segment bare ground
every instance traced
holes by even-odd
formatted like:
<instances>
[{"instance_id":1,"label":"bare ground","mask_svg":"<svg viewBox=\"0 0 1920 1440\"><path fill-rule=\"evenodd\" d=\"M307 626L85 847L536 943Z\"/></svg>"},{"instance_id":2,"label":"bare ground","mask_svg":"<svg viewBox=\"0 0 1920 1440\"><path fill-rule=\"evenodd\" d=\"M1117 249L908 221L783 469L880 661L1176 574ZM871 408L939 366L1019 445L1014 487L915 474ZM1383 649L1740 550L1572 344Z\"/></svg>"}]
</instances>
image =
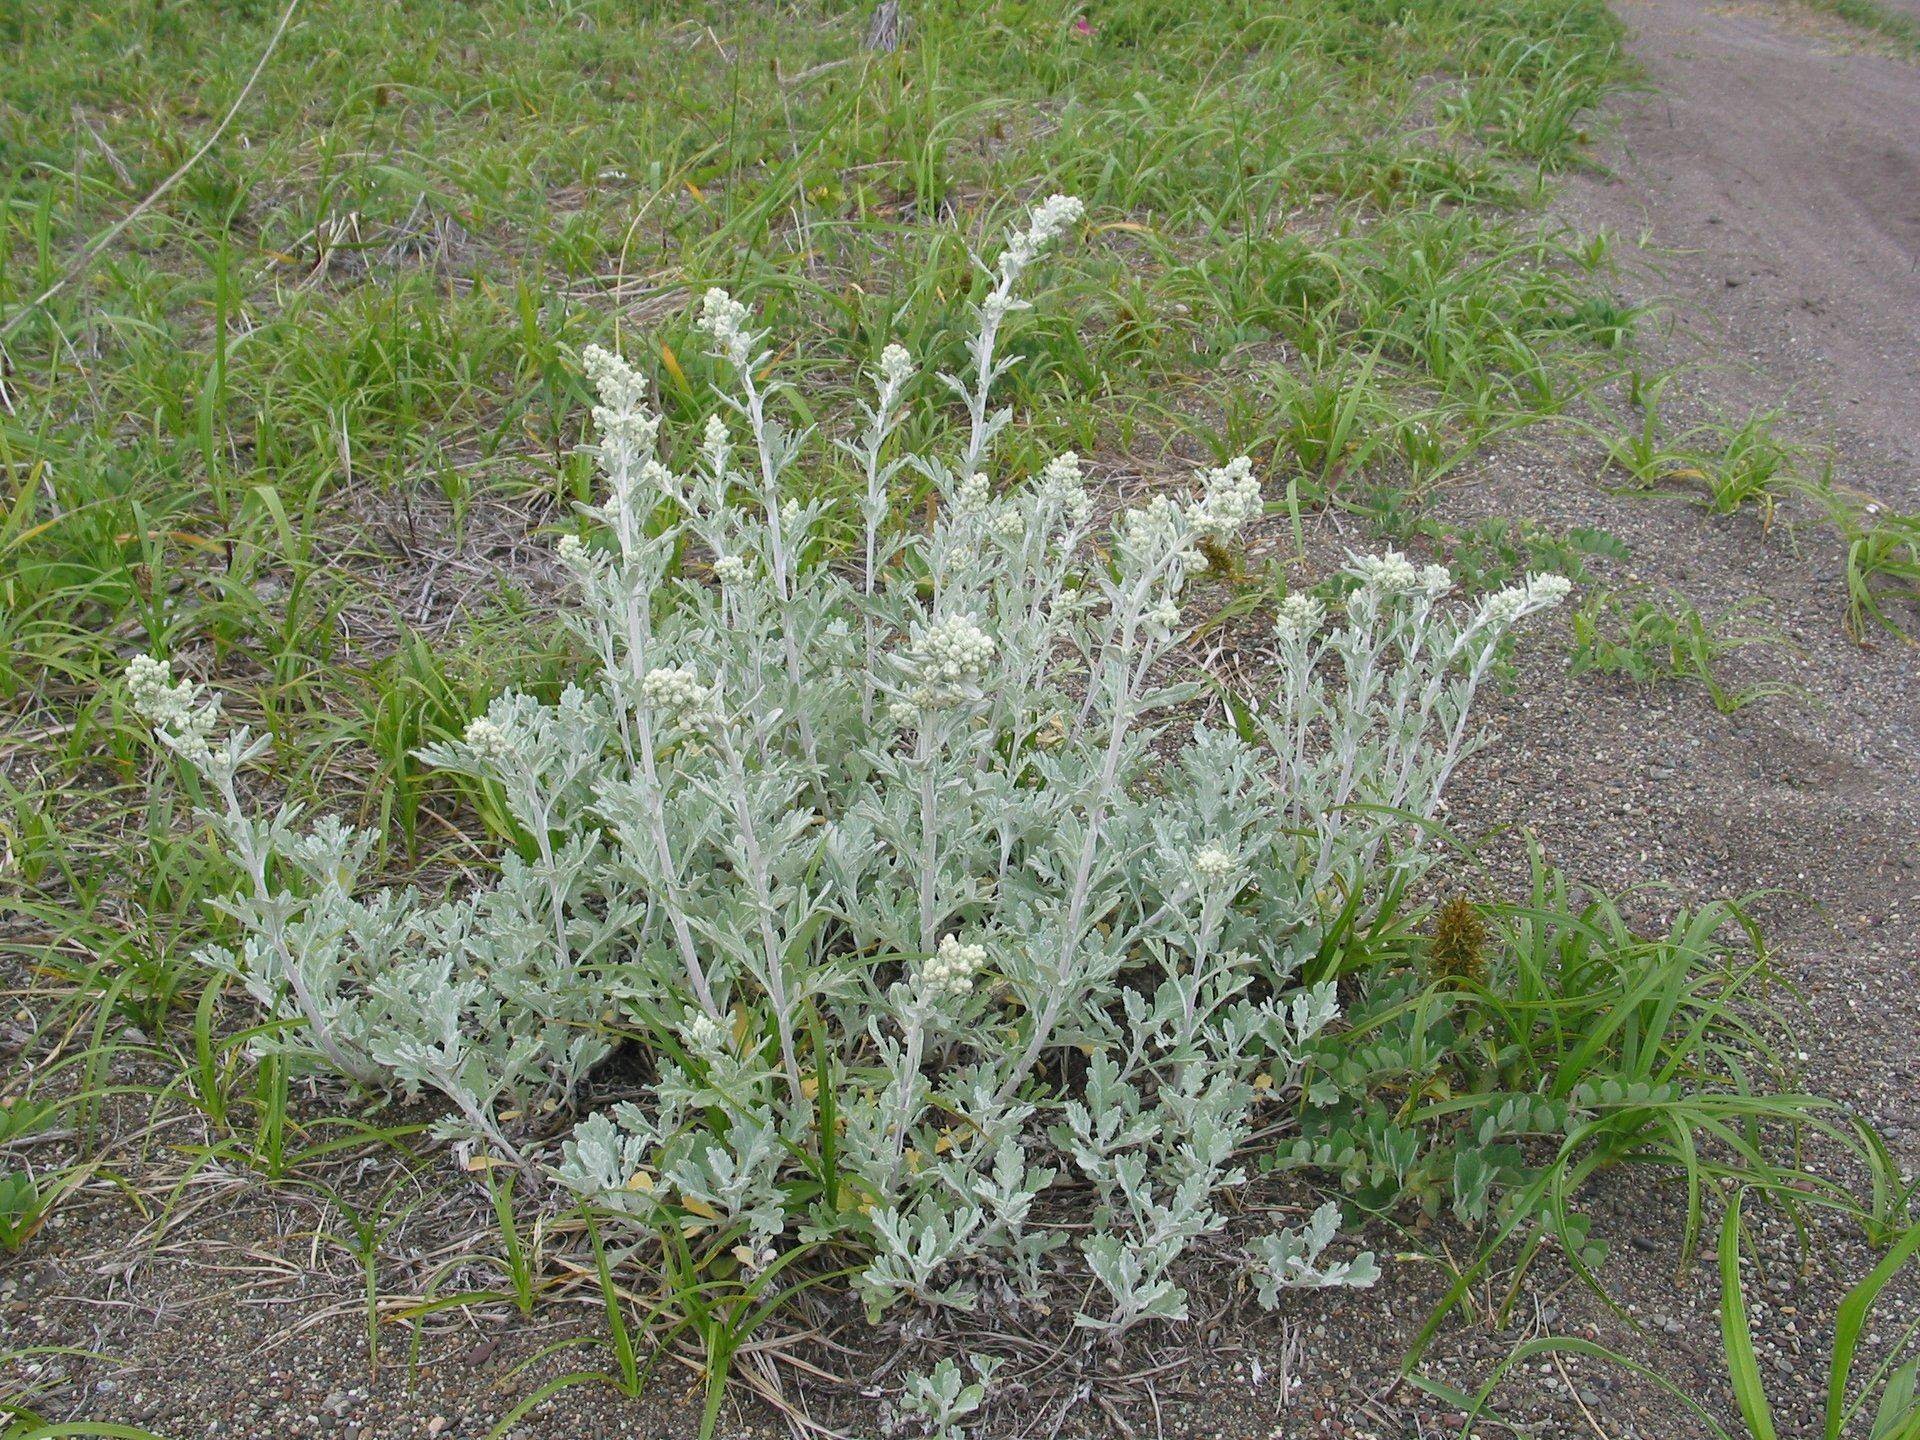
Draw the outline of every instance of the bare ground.
<instances>
[{"instance_id":1,"label":"bare ground","mask_svg":"<svg viewBox=\"0 0 1920 1440\"><path fill-rule=\"evenodd\" d=\"M1920 1163L1920 703L1915 650L1884 636L1862 647L1843 635L1838 542L1811 516L1711 518L1686 500L1611 494L1599 447L1528 441L1497 454L1445 497L1449 516L1527 515L1551 526L1601 525L1627 542L1633 558L1606 579L1677 590L1712 614L1757 595L1788 645L1730 661L1735 676L1786 678L1803 694L1720 715L1696 686L1650 689L1570 675L1549 646L1491 716L1504 736L1463 780L1454 821L1484 840L1494 887L1513 872L1515 825L1535 829L1560 864L1610 885L1658 879L1683 899L1767 889L1762 909L1785 972L1802 988L1807 1079L1882 1125L1909 1168ZM1920 499L1920 69L1880 53L1828 21L1772 1L1722 9L1673 0L1622 0L1651 89L1617 104L1605 175L1575 177L1556 203L1570 223L1648 237L1650 263L1621 282L1627 298L1672 300L1675 325L1649 341L1657 359L1715 361L1689 374L1675 398L1693 414L1787 401L1792 429L1834 448L1837 479L1911 510ZM558 1337L592 1332L591 1308L469 1316L431 1334L412 1367L398 1326L377 1375L366 1365L361 1277L339 1238L349 1227L324 1197L293 1201L212 1169L198 1176L164 1236L108 1196L76 1208L0 1280L0 1328L9 1344L73 1344L122 1358L119 1365L48 1356L64 1387L46 1408L185 1436L477 1437L560 1361L512 1378L509 1367ZM1445 1229L1369 1237L1392 1259L1382 1288L1263 1319L1235 1295L1199 1295L1201 1319L1121 1367L1073 1342L1013 1344L1010 1391L984 1435L1421 1436L1439 1433L1443 1409L1391 1383L1398 1360L1444 1280ZM1605 1272L1627 1321L1541 1270L1507 1333L1469 1319L1442 1337L1435 1358L1456 1379L1533 1332L1594 1334L1650 1360L1721 1417L1732 1415L1719 1367L1713 1279L1701 1266L1680 1274L1678 1196L1620 1177L1595 1197L1596 1228L1618 1247ZM1785 1434L1813 1434L1824 1328L1840 1288L1868 1259L1840 1229L1819 1233L1805 1270L1778 1226L1754 1282L1764 1361ZM1652 1388L1591 1367L1533 1366L1502 1397L1507 1413L1531 1434L1680 1440L1701 1430ZM672 1365L643 1403L576 1389L519 1426L527 1437L693 1434L696 1397ZM808 1352L846 1382L814 1391L815 1414L851 1435L876 1434L881 1414L859 1391L892 1386L874 1358L917 1336L858 1334ZM382 1287L399 1294L436 1262L433 1236L479 1228L483 1200L436 1195L385 1236ZM761 1408L723 1418L722 1434L779 1433L779 1416ZM370 1201L386 1177L339 1176L343 1188ZM496 1283L479 1255L447 1285ZM1891 1337L1916 1315L1911 1292L1880 1327ZM1334 557L1343 537L1329 528L1314 540L1318 557Z\"/></svg>"}]
</instances>

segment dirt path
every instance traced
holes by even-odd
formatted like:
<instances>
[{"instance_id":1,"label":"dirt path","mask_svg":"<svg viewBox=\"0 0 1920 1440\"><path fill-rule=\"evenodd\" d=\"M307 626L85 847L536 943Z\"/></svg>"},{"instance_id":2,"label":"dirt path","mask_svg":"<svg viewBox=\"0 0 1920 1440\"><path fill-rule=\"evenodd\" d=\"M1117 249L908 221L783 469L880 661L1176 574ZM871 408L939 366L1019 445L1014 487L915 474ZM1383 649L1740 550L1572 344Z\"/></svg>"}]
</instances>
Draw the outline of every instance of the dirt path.
<instances>
[{"instance_id":1,"label":"dirt path","mask_svg":"<svg viewBox=\"0 0 1920 1440\"><path fill-rule=\"evenodd\" d=\"M1905 1169L1920 1170L1920 649L1882 633L1859 645L1844 634L1843 546L1812 505L1788 507L1770 530L1750 514L1714 517L1689 499L1618 494L1603 449L1544 439L1517 445L1477 471L1447 502L1455 517L1531 516L1550 528L1601 527L1625 542L1632 559L1601 577L1607 586L1682 598L1710 617L1747 607L1747 629L1771 631L1778 643L1741 651L1722 667L1731 685L1781 680L1797 692L1722 715L1698 686L1649 687L1569 675L1553 656L1534 655L1493 721L1503 734L1459 798L1463 829L1533 828L1558 864L1610 886L1653 883L1683 902L1753 892L1779 967L1806 998L1796 1017L1808 1088L1835 1097L1883 1130ZM1833 450L1834 481L1908 511L1920 506L1920 66L1881 53L1856 33L1783 0L1719 7L1687 0L1618 0L1648 90L1616 100L1598 158L1610 171L1571 178L1553 209L1583 232L1604 226L1646 246L1620 283L1627 299L1663 303L1670 328L1641 338L1649 367L1687 364L1665 399L1680 422L1780 406L1783 429ZM1678 1225L1654 1193L1627 1196L1612 1233L1631 1230L1604 1277L1646 1329L1627 1336L1605 1316L1567 1315L1620 1340L1730 1421L1711 1275L1674 1275ZM1769 1238L1758 1333L1764 1375L1786 1433L1815 1433L1824 1340L1802 1341L1808 1316L1823 1336L1846 1276L1869 1260L1842 1226L1824 1226L1807 1272L1784 1233ZM1596 1395L1608 1433L1671 1437L1701 1433L1691 1421L1628 1387ZM1513 1394L1508 1413L1550 1417L1552 1395ZM1488 846L1512 865L1518 845L1495 837Z\"/></svg>"},{"instance_id":2,"label":"dirt path","mask_svg":"<svg viewBox=\"0 0 1920 1440\"><path fill-rule=\"evenodd\" d=\"M1842 547L1809 506L1768 533L1748 516L1710 517L1692 506L1610 495L1593 456L1597 484L1569 488L1562 474L1524 465L1469 489L1462 500L1495 513L1535 514L1613 529L1632 549L1632 579L1686 596L1709 615L1750 603L1784 643L1736 656L1732 673L1789 681L1803 695L1720 715L1702 698L1561 682L1547 698L1579 718L1542 727L1536 714L1514 716L1520 746L1574 759L1583 744L1608 758L1571 764L1508 801L1620 878L1664 878L1701 892L1776 887L1775 937L1812 993L1821 1022L1808 1047L1830 1057L1820 1076L1906 1135L1920 1126L1920 840L1920 649L1883 633L1858 646L1843 635ZM1678 383L1674 404L1683 414L1782 406L1788 430L1834 450L1834 481L1909 510L1920 506L1920 66L1862 48L1858 35L1778 0L1722 8L1686 0L1620 0L1634 54L1652 87L1613 106L1617 128L1602 156L1613 173L1574 178L1555 205L1573 224L1646 239L1653 269L1626 279L1630 298L1666 302L1673 329L1647 346L1656 361L1703 363ZM1861 1006L1862 989L1885 993L1885 1002Z\"/></svg>"},{"instance_id":3,"label":"dirt path","mask_svg":"<svg viewBox=\"0 0 1920 1440\"><path fill-rule=\"evenodd\" d=\"M1920 492L1920 65L1864 49L1859 34L1821 16L1777 3L1711 5L1695 0L1620 0L1617 10L1632 30L1631 53L1646 67L1654 89L1617 107L1622 134L1616 182L1597 195L1576 182L1571 199L1616 226L1650 229L1658 243L1675 251L1664 279L1678 304L1681 328L1702 350L1749 362L1776 392L1784 382L1834 426L1845 454L1887 487L1887 498L1910 507Z\"/></svg>"},{"instance_id":4,"label":"dirt path","mask_svg":"<svg viewBox=\"0 0 1920 1440\"><path fill-rule=\"evenodd\" d=\"M1779 644L1741 652L1724 667L1733 684L1785 680L1798 694L1721 715L1698 687L1641 687L1570 675L1536 658L1494 722L1504 732L1459 808L1462 822L1536 828L1559 864L1612 885L1654 881L1688 900L1765 890L1759 909L1780 967L1807 998L1798 1017L1808 1088L1835 1096L1883 1130L1907 1171L1920 1168L1920 648L1881 633L1858 645L1843 633L1843 547L1812 506L1789 507L1769 531L1750 514L1716 518L1687 500L1615 494L1603 451L1542 442L1499 457L1450 498L1457 515L1531 515L1551 527L1600 526L1625 541L1633 557L1604 580L1685 598L1710 617L1744 605ZM1617 100L1601 157L1612 173L1573 178L1553 208L1582 231L1606 226L1647 248L1620 286L1630 300L1665 302L1671 331L1642 338L1651 364L1692 363L1667 396L1683 419L1781 406L1788 431L1833 450L1835 484L1870 493L1903 510L1920 509L1920 65L1882 55L1856 33L1782 0L1722 7L1685 0L1618 0L1649 90ZM1610 1262L1605 1280L1663 1339L1638 1352L1730 1419L1715 1319L1719 1297L1708 1275L1672 1275L1672 1225L1640 1209L1634 1247ZM1824 1335L1845 1273L1866 1258L1836 1226L1815 1246L1827 1275L1803 1274L1785 1237L1775 1237L1759 1339L1763 1369L1786 1433L1816 1433L1824 1340L1804 1348L1793 1315ZM1598 1413L1615 1433L1697 1434L1684 1416L1647 1420L1638 1399L1618 1395Z\"/></svg>"}]
</instances>

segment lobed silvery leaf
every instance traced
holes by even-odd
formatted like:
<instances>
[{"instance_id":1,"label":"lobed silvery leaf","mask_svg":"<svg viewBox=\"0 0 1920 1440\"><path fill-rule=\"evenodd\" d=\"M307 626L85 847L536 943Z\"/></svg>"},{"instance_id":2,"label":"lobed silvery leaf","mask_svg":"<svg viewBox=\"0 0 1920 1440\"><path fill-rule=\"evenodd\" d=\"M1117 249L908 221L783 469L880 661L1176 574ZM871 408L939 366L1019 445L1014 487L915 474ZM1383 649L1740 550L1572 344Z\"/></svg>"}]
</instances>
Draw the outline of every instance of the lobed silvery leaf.
<instances>
[{"instance_id":1,"label":"lobed silvery leaf","mask_svg":"<svg viewBox=\"0 0 1920 1440\"><path fill-rule=\"evenodd\" d=\"M1253 1276L1260 1305L1269 1310L1276 1308L1282 1291L1289 1289L1346 1287L1367 1288L1377 1282L1379 1270L1372 1252L1363 1252L1349 1261L1322 1263L1322 1256L1338 1233L1340 1214L1338 1205L1329 1201L1318 1208L1303 1227L1284 1229L1256 1240L1252 1248Z\"/></svg>"}]
</instances>

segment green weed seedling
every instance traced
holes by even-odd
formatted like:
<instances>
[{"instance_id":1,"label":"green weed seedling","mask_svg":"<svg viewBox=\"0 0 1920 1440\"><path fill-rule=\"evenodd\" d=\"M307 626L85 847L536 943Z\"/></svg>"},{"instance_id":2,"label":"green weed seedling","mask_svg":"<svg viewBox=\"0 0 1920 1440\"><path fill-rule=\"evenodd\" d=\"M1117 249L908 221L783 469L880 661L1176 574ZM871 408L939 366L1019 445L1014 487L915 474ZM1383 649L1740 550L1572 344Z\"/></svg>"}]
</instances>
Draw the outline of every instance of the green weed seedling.
<instances>
[{"instance_id":1,"label":"green weed seedling","mask_svg":"<svg viewBox=\"0 0 1920 1440\"><path fill-rule=\"evenodd\" d=\"M1809 458L1804 448L1780 438L1777 412L1756 412L1737 424L1711 423L1691 427L1670 439L1666 438L1659 410L1660 395L1669 377L1636 384L1643 416L1639 430L1607 439L1610 462L1627 473L1639 488L1678 487L1695 491L1701 504L1715 514L1732 516L1750 508L1758 513L1764 525L1770 525L1778 502L1795 491L1819 492L1824 488L1818 477L1808 477Z\"/></svg>"},{"instance_id":2,"label":"green weed seedling","mask_svg":"<svg viewBox=\"0 0 1920 1440\"><path fill-rule=\"evenodd\" d=\"M1864 640L1872 627L1879 626L1905 641L1912 638L1901 622L1900 610L1920 608L1920 514L1891 513L1876 505L1866 505L1846 518L1843 531L1847 547L1845 565L1848 632L1857 640Z\"/></svg>"},{"instance_id":3,"label":"green weed seedling","mask_svg":"<svg viewBox=\"0 0 1920 1440\"><path fill-rule=\"evenodd\" d=\"M1717 665L1736 648L1781 643L1771 632L1738 630L1739 609L1710 622L1693 605L1677 596L1631 600L1612 592L1593 592L1571 618L1574 645L1569 667L1573 672L1623 676L1643 685L1686 679L1702 685L1721 714L1730 714L1758 700L1797 693L1785 682L1763 681L1737 690L1727 687Z\"/></svg>"}]
</instances>

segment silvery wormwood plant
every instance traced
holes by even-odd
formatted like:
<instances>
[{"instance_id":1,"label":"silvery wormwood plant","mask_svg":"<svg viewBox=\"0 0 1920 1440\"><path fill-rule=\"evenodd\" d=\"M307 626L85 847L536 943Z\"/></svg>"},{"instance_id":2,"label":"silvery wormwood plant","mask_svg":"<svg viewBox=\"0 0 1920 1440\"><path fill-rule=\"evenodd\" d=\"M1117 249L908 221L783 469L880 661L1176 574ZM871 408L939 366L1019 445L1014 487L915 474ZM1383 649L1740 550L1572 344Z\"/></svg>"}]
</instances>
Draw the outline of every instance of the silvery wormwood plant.
<instances>
[{"instance_id":1,"label":"silvery wormwood plant","mask_svg":"<svg viewBox=\"0 0 1920 1440\"><path fill-rule=\"evenodd\" d=\"M258 1043L371 1091L437 1092L452 1104L439 1130L460 1147L536 1171L634 1228L713 1226L751 1273L797 1246L829 1239L853 1250L866 1303L974 1307L982 1296L1034 1296L1071 1256L1041 1197L1078 1186L1092 1212L1076 1251L1097 1284L1078 1321L1108 1332L1185 1313L1175 1265L1195 1241L1223 1229L1220 1193L1243 1182L1247 1137L1298 1104L1303 1048L1338 1018L1333 988L1296 979L1333 917L1420 873L1419 826L1469 746L1471 698L1509 626L1561 597L1566 582L1543 576L1470 605L1449 601L1449 576L1394 555L1353 558L1344 607L1291 595L1279 611L1272 691L1247 703L1253 724L1223 730L1173 719L1198 686L1177 683L1186 585L1261 507L1249 461L1203 471L1191 496L1155 495L1098 534L1079 459L1062 453L1023 483L994 475L990 456L1010 413L990 403L1023 276L1081 213L1076 200L1041 203L983 274L965 373L937 377L965 414L957 462L894 452L915 369L898 345L881 355L862 429L842 446L861 475L857 565L820 558L828 505L794 482L809 435L792 431L766 337L726 292L706 292L698 325L730 380L685 471L662 462L645 380L614 353L586 350L604 498L557 547L591 674L552 705L509 693L423 760L495 786L530 845L503 854L493 883L445 899L366 886L373 837L289 806L257 819L235 785L268 741L222 725L218 697L144 656L129 668L130 693L162 742L219 796L209 817L245 880L228 905L244 939L203 954L279 1022ZM1324 1209L1308 1227L1261 1239L1244 1255L1263 1300L1292 1285L1371 1283L1372 1258L1322 1265L1336 1215ZM644 1053L643 1097L579 1120L553 1164L528 1137L551 1132L597 1064L622 1042ZM937 522L905 526L890 500L908 470L938 493Z\"/></svg>"}]
</instances>

